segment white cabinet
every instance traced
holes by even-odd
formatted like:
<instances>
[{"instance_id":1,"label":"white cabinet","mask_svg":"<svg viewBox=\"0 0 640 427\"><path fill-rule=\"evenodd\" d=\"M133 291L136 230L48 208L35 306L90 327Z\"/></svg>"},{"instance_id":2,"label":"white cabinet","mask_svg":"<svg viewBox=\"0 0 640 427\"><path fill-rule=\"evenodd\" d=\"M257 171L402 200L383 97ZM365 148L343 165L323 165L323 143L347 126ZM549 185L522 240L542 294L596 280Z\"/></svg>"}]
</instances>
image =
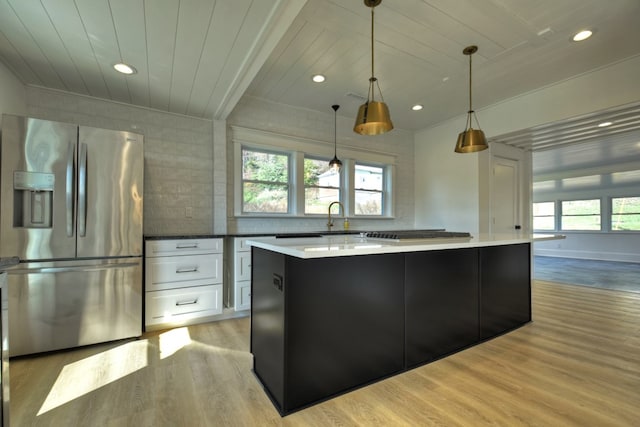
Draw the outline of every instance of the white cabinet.
<instances>
[{"instance_id":1,"label":"white cabinet","mask_svg":"<svg viewBox=\"0 0 640 427\"><path fill-rule=\"evenodd\" d=\"M181 325L198 323L206 317L221 314L223 310L223 238L188 238L185 239L149 240L145 241L145 327L157 325Z\"/></svg>"},{"instance_id":2,"label":"white cabinet","mask_svg":"<svg viewBox=\"0 0 640 427\"><path fill-rule=\"evenodd\" d=\"M236 311L247 310L251 308L251 247L246 242L251 238L241 237L237 237L233 239L233 267L232 265L233 276L232 285L233 283L234 308Z\"/></svg>"}]
</instances>

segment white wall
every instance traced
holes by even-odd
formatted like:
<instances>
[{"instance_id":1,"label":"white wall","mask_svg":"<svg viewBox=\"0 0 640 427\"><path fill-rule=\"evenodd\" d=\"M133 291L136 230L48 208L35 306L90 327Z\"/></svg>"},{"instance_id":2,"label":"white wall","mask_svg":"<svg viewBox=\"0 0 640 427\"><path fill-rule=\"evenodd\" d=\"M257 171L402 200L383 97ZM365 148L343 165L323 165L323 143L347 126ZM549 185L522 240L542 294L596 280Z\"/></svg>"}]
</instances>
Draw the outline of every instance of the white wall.
<instances>
[{"instance_id":1,"label":"white wall","mask_svg":"<svg viewBox=\"0 0 640 427\"><path fill-rule=\"evenodd\" d=\"M5 113L17 115L25 115L27 110L26 103L26 94L25 87L15 75L0 61L0 115Z\"/></svg>"},{"instance_id":2,"label":"white wall","mask_svg":"<svg viewBox=\"0 0 640 427\"><path fill-rule=\"evenodd\" d=\"M415 214L417 227L442 227L453 230L466 230L474 233L480 230L480 203L486 196L478 183L486 181L486 156L491 155L485 151L473 154L458 154L453 152L457 135L465 126L465 113L456 118L417 132L415 136ZM640 73L640 55L617 63L502 102L477 111L481 127L488 138L515 131L604 109L640 101L640 85L637 80Z\"/></svg>"},{"instance_id":3,"label":"white wall","mask_svg":"<svg viewBox=\"0 0 640 427\"><path fill-rule=\"evenodd\" d=\"M396 203L394 219L349 219L353 230L370 230L412 228L414 224L414 205L413 200L414 190L413 133L398 129L385 134L376 136L362 136L352 132L356 112L352 117L344 117L339 114L337 120L337 153L340 158L340 145L391 154L396 157L394 194ZM322 145L333 148L334 113L329 105L325 114L315 111L296 108L251 97L243 97L227 120L228 126L237 126L319 141L327 141ZM232 132L228 131L227 162L227 198L228 232L271 232L294 231L320 231L326 229L326 218L235 218L233 211L233 198L234 194ZM338 113L349 114L338 109Z\"/></svg>"}]
</instances>

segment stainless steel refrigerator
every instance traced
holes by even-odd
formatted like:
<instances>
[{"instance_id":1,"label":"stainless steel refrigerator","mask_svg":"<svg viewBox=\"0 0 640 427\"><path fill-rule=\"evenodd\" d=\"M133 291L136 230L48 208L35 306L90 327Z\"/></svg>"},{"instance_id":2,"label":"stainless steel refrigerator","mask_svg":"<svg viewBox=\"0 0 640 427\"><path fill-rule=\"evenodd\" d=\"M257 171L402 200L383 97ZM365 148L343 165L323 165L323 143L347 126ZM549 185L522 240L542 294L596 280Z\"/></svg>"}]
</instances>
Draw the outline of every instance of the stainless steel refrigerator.
<instances>
[{"instance_id":1,"label":"stainless steel refrigerator","mask_svg":"<svg viewBox=\"0 0 640 427\"><path fill-rule=\"evenodd\" d=\"M8 270L10 356L16 356L61 349L138 336L142 333L143 159L143 136L129 132L100 129L3 114L1 132L0 209L0 257L19 256L20 264Z\"/></svg>"}]
</instances>

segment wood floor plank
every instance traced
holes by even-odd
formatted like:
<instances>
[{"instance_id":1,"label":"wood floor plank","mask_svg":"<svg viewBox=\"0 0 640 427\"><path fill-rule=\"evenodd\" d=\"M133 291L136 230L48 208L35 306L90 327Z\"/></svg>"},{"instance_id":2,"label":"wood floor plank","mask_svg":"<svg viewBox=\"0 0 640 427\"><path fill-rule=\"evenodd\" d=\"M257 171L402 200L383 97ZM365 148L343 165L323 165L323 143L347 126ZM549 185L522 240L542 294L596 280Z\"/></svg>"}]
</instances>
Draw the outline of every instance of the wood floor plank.
<instances>
[{"instance_id":1,"label":"wood floor plank","mask_svg":"<svg viewBox=\"0 0 640 427\"><path fill-rule=\"evenodd\" d=\"M15 358L11 362L11 417L13 426L155 426L262 426L311 427L341 426L468 426L491 425L518 426L638 426L640 414L640 294L536 281L532 285L533 321L519 329L448 357L350 392L281 418L251 371L252 361L249 351L249 318L237 319L145 334L140 340L112 343L34 357Z\"/></svg>"}]
</instances>

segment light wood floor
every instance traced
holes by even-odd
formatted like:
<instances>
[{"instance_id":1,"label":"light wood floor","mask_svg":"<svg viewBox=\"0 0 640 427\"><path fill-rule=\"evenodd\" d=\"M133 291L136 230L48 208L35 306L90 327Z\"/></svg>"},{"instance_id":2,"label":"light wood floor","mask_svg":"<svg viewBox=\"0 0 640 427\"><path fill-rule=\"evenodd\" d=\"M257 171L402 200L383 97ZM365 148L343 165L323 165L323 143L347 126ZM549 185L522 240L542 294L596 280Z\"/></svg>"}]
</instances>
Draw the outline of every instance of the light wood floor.
<instances>
[{"instance_id":1,"label":"light wood floor","mask_svg":"<svg viewBox=\"0 0 640 427\"><path fill-rule=\"evenodd\" d=\"M640 294L538 282L533 285L533 322L515 331L444 359L368 386L282 418L278 415L251 372L251 358L248 352L249 320L244 318L145 335L141 340L87 348L40 357L16 359L11 364L11 426L324 426L471 426L488 425L511 426L525 425L550 426L640 426Z\"/></svg>"}]
</instances>

